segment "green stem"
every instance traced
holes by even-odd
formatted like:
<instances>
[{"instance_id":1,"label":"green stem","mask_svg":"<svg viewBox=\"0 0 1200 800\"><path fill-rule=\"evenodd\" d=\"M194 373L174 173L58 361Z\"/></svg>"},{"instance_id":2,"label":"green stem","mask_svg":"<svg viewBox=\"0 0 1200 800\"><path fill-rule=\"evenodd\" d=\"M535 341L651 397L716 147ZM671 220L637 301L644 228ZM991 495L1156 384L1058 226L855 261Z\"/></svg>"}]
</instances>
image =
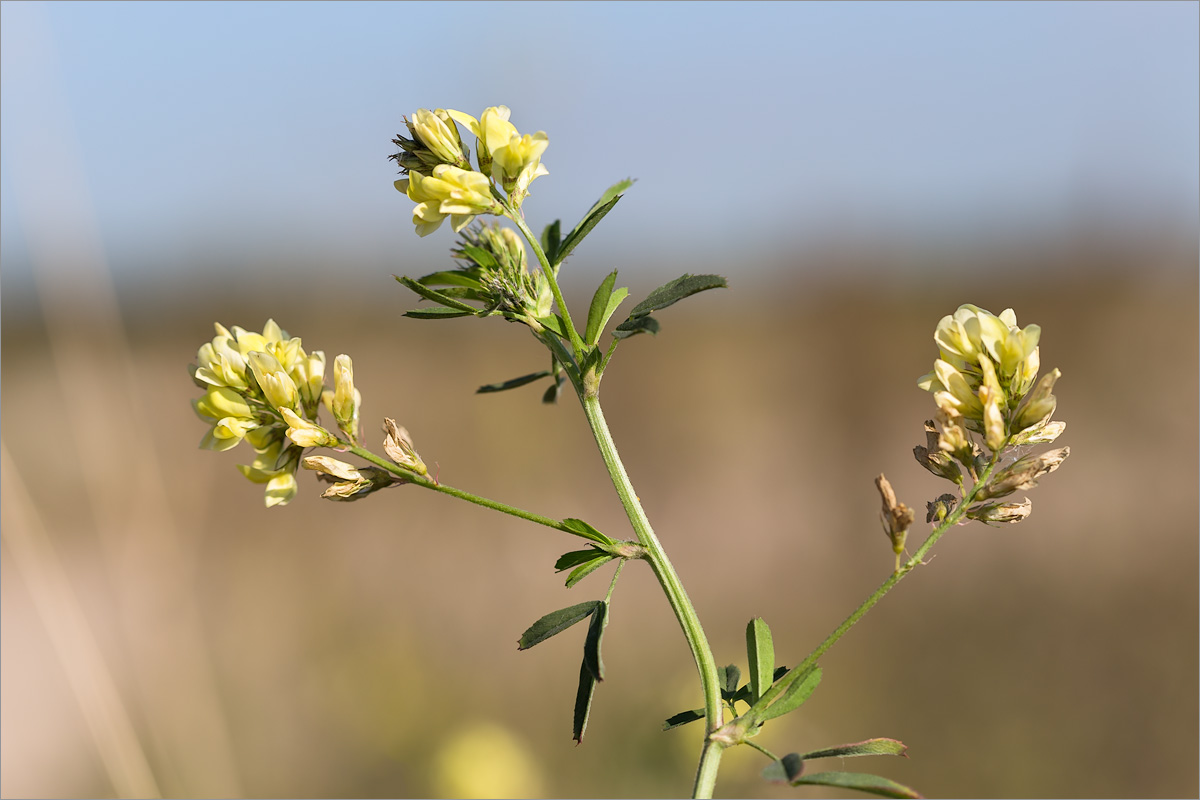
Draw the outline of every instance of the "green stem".
<instances>
[{"instance_id":1,"label":"green stem","mask_svg":"<svg viewBox=\"0 0 1200 800\"><path fill-rule=\"evenodd\" d=\"M918 566L924 563L924 557L939 539L952 527L960 521L979 490L986 484L998 462L998 455L993 457L987 468L958 505L926 539L910 559L897 570L857 608L819 645L799 664L779 680L758 700L747 714L756 716L781 695L815 665L821 656L894 587Z\"/></svg>"},{"instance_id":2,"label":"green stem","mask_svg":"<svg viewBox=\"0 0 1200 800\"><path fill-rule=\"evenodd\" d=\"M719 681L715 660L695 610L680 580L648 520L621 461L596 395L580 393L583 408L618 495L640 543L646 550L646 558L664 591L688 642L701 678L705 697L706 737L696 778L693 797L704 798L712 796L723 745L709 739L708 735L722 726L723 718Z\"/></svg>"},{"instance_id":3,"label":"green stem","mask_svg":"<svg viewBox=\"0 0 1200 800\"><path fill-rule=\"evenodd\" d=\"M554 519L440 483L405 469L363 448L345 441L339 440L342 447L347 451L388 471L409 483L467 501L471 503L577 536L578 532L571 530L562 521Z\"/></svg>"}]
</instances>

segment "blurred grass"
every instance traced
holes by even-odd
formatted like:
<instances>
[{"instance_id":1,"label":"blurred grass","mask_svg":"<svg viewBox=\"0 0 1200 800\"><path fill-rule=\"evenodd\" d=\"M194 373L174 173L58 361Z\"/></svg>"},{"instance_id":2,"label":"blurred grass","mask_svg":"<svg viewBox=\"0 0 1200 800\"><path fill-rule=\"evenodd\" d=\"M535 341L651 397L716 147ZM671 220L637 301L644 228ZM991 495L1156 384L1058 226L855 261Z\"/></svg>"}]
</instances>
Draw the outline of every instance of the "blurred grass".
<instances>
[{"instance_id":1,"label":"blurred grass","mask_svg":"<svg viewBox=\"0 0 1200 800\"><path fill-rule=\"evenodd\" d=\"M623 515L574 399L545 408L535 387L476 397L476 386L542 368L543 352L519 327L495 321L419 322L398 317L412 299L382 275L365 294L309 283L272 295L252 291L265 276L246 276L246 291L172 297L121 295L130 371L83 311L49 337L32 297L3 296L3 438L61 559L166 796L433 796L450 789L437 764L455 763L445 745L500 728L529 761L528 784L551 796L678 796L690 787L699 729L659 732L662 718L701 701L687 647L648 570L632 565L616 593L605 653L610 678L599 688L585 744L573 747L570 714L581 643L569 633L528 653L516 652L515 637L542 613L602 593L600 575L567 592L550 565L571 543L553 533L407 486L350 505L323 503L310 479L290 507L270 510L234 467L246 454L201 452L185 366L216 320L258 329L269 315L313 349L353 355L366 428L395 415L446 482L556 517L578 515L612 535L628 535ZM1063 369L1057 393L1073 458L1032 493L1033 517L1015 528L964 527L939 544L933 559L824 658L825 681L803 711L768 728L762 743L780 753L882 735L905 740L912 758L847 766L880 772L935 796L1193 796L1197 794L1197 276L1195 249L1071 247L973 254L972 270L863 280L884 256L805 266L805 273L851 276L764 284L705 294L662 313L663 334L624 343L604 383L605 408L628 470L697 607L721 662L742 661L745 620L760 614L771 624L782 663L795 663L887 575L891 557L879 527L872 477L886 471L901 498L916 506L943 488L910 457L933 404L914 384L936 355L930 336L937 319L967 301L1043 326L1042 365ZM5 796L110 796L113 791L24 581L6 548L3 566L1 793ZM736 750L724 762L718 795L815 796L760 783L761 755ZM178 670L181 659L211 664L211 688L197 687L206 670ZM574 302L585 302L596 277L573 276ZM195 625L202 654L171 634ZM188 726L211 690L213 718ZM986 263L1016 266L985 282ZM206 774L227 756L229 776Z\"/></svg>"}]
</instances>

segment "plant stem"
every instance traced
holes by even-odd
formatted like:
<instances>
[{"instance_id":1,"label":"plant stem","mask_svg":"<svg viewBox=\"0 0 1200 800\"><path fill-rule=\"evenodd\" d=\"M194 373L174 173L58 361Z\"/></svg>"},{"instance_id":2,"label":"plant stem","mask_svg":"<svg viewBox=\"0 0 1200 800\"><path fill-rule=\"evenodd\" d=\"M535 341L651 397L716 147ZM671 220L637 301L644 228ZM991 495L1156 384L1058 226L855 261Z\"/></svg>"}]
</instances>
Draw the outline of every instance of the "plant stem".
<instances>
[{"instance_id":1,"label":"plant stem","mask_svg":"<svg viewBox=\"0 0 1200 800\"><path fill-rule=\"evenodd\" d=\"M697 772L693 797L707 798L712 796L723 746L707 737L721 726L723 719L719 682L715 660L697 615L678 576L648 521L621 461L596 395L580 393L583 408L618 495L640 543L646 550L646 558L664 591L688 642L701 678L705 697L706 737Z\"/></svg>"},{"instance_id":2,"label":"plant stem","mask_svg":"<svg viewBox=\"0 0 1200 800\"><path fill-rule=\"evenodd\" d=\"M939 539L952 527L960 521L977 492L984 486L995 469L999 459L997 454L992 459L987 468L958 505L937 528L933 530L911 558L898 569L857 608L799 664L778 681L756 702L746 716L756 715L762 711L814 666L822 655L835 643L885 595L905 577L924 561L924 557Z\"/></svg>"},{"instance_id":3,"label":"plant stem","mask_svg":"<svg viewBox=\"0 0 1200 800\"><path fill-rule=\"evenodd\" d=\"M454 497L497 511L577 536L578 532L572 530L560 521L440 483L404 469L364 448L342 441L346 450L396 475L409 483Z\"/></svg>"}]
</instances>

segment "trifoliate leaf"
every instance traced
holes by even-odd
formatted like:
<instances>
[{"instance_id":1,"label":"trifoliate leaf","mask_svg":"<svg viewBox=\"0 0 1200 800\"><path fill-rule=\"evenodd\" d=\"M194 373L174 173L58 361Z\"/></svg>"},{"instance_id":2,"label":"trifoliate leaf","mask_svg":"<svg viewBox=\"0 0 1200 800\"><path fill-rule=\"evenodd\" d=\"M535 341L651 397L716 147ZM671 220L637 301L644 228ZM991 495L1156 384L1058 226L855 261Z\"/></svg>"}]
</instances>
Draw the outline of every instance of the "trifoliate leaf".
<instances>
[{"instance_id":1,"label":"trifoliate leaf","mask_svg":"<svg viewBox=\"0 0 1200 800\"><path fill-rule=\"evenodd\" d=\"M627 321L618 326L617 330L629 330L631 325L638 319L675 303L693 294L713 288L727 288L727 282L725 278L715 275L695 275L686 274L657 288L644 300L635 307Z\"/></svg>"}]
</instances>

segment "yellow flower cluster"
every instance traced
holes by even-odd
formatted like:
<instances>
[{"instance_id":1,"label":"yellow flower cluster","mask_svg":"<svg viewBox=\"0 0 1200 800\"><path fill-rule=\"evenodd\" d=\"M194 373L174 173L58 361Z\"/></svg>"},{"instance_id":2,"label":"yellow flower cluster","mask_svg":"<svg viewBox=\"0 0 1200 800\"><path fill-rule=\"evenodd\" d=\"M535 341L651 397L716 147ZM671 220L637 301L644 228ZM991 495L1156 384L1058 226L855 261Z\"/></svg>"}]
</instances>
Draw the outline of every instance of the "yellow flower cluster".
<instances>
[{"instance_id":1,"label":"yellow flower cluster","mask_svg":"<svg viewBox=\"0 0 1200 800\"><path fill-rule=\"evenodd\" d=\"M395 181L395 187L417 203L413 217L418 235L425 236L438 229L446 217L450 217L453 229L458 233L476 216L482 214L503 214L505 209L492 192L502 192L511 208L519 208L529 191L531 180L548 173L540 159L548 144L548 138L544 132L522 135L509 120L510 110L504 106L486 108L479 118L451 109L418 109L406 123L412 138L399 136L392 141L402 149L393 157L408 177ZM461 140L456 122L471 131L477 138L477 171L471 169L467 149Z\"/></svg>"},{"instance_id":2,"label":"yellow flower cluster","mask_svg":"<svg viewBox=\"0 0 1200 800\"><path fill-rule=\"evenodd\" d=\"M1051 390L1061 373L1055 368L1034 387L1040 365L1039 349L1040 327L1034 324L1019 329L1014 311L1007 309L998 316L974 305L966 304L938 323L934 338L941 352L932 372L918 380L919 387L933 393L943 427L940 443L943 451L958 452L971 449L963 427L981 434L990 450L997 452L1009 444L1053 441L1065 426L1049 420L1057 404Z\"/></svg>"},{"instance_id":3,"label":"yellow flower cluster","mask_svg":"<svg viewBox=\"0 0 1200 800\"><path fill-rule=\"evenodd\" d=\"M291 337L270 319L260 333L215 324L216 336L199 349L191 377L206 393L192 404L198 416L211 426L200 442L201 448L220 451L232 448L245 439L257 453L252 463L238 467L249 480L266 485L266 506L286 504L297 494L295 474L304 447L337 445L338 439L314 421L322 400L335 408L334 415L343 431L353 440L357 435L358 404L362 401L352 383L352 367L347 356L338 356L334 391L327 390L324 383L325 359L324 352L305 353L300 338Z\"/></svg>"}]
</instances>

